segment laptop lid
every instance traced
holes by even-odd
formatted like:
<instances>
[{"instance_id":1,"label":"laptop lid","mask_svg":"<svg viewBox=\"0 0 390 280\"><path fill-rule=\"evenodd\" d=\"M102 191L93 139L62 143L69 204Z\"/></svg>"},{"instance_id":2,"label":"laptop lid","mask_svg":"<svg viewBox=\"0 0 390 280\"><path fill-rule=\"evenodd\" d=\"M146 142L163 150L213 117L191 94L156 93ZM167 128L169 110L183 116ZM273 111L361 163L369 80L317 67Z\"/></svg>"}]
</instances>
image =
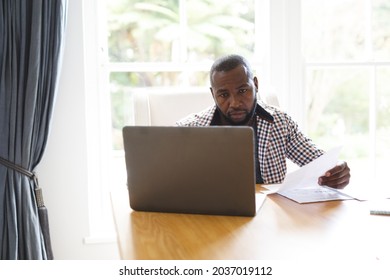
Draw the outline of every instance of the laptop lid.
<instances>
[{"instance_id":1,"label":"laptop lid","mask_svg":"<svg viewBox=\"0 0 390 280\"><path fill-rule=\"evenodd\" d=\"M254 137L252 127L164 127L142 126L128 126L123 128L124 145L130 206L133 210L144 211L204 214L223 215L254 216L256 212L255 191L254 146Z\"/></svg>"}]
</instances>

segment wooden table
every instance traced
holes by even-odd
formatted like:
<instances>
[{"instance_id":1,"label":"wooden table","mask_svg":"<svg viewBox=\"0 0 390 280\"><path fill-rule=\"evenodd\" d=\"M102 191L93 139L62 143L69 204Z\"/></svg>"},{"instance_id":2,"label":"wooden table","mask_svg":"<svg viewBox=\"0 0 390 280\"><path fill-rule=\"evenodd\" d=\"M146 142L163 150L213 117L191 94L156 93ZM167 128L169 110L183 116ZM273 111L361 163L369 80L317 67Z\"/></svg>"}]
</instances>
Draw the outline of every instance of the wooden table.
<instances>
[{"instance_id":1,"label":"wooden table","mask_svg":"<svg viewBox=\"0 0 390 280\"><path fill-rule=\"evenodd\" d=\"M111 196L121 259L178 259L195 260L238 259L296 260L301 259L337 259L344 260L357 259L362 260L390 259L390 216L375 216L369 214L368 202L361 202L353 200L324 202L319 203L299 204L277 194L269 195L261 208L254 218L240 217L182 214L143 212L132 211L129 206L127 191L113 192ZM257 192L262 187L257 186Z\"/></svg>"}]
</instances>

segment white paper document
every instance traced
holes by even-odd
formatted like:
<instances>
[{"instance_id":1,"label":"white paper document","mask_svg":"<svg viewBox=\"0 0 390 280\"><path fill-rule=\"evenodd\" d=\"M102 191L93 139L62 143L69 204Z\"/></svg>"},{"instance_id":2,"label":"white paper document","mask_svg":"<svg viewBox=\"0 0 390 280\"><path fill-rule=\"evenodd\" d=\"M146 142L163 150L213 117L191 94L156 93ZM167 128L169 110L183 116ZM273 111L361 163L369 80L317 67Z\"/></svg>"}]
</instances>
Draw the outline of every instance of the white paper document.
<instances>
[{"instance_id":1,"label":"white paper document","mask_svg":"<svg viewBox=\"0 0 390 280\"><path fill-rule=\"evenodd\" d=\"M335 189L321 186L318 183L318 178L324 175L326 171L336 166L341 147L336 147L321 156L315 160L295 171L287 174L283 183L278 185L265 186L269 191L264 193L277 193L295 201L299 203L319 202L320 201L354 199Z\"/></svg>"}]
</instances>

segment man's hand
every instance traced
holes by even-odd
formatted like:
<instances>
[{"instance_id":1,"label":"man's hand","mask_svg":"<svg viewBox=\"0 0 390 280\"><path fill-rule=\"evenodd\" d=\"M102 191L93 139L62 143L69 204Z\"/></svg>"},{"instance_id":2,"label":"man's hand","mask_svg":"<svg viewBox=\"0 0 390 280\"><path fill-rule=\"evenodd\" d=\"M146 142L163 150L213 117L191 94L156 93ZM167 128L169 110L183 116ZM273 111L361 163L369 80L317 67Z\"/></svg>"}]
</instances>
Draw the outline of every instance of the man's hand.
<instances>
[{"instance_id":1,"label":"man's hand","mask_svg":"<svg viewBox=\"0 0 390 280\"><path fill-rule=\"evenodd\" d=\"M327 171L324 176L321 176L318 180L318 184L338 189L341 189L348 185L351 176L350 173L350 169L347 164L346 162L341 162L343 163L338 164L333 168Z\"/></svg>"}]
</instances>

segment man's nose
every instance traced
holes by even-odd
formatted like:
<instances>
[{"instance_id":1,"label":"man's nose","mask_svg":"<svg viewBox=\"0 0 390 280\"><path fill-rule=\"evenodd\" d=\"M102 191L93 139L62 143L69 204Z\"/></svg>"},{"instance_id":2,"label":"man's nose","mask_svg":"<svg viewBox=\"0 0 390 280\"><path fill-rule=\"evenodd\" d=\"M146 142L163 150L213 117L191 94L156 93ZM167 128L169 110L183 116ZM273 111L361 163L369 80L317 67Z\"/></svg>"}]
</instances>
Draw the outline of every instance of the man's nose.
<instances>
[{"instance_id":1,"label":"man's nose","mask_svg":"<svg viewBox=\"0 0 390 280\"><path fill-rule=\"evenodd\" d=\"M241 101L240 97L236 95L232 95L230 99L230 107L236 108L240 107L241 103Z\"/></svg>"}]
</instances>

